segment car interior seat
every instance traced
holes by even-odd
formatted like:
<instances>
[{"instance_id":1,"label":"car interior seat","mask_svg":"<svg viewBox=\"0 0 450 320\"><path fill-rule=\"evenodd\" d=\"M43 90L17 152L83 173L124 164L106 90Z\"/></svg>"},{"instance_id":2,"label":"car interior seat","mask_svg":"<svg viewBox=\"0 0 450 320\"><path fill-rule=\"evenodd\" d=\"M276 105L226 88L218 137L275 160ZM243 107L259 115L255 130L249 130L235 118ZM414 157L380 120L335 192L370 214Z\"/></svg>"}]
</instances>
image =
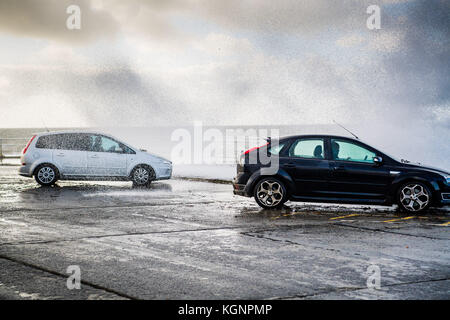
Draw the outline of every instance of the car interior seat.
<instances>
[{"instance_id":1,"label":"car interior seat","mask_svg":"<svg viewBox=\"0 0 450 320\"><path fill-rule=\"evenodd\" d=\"M323 149L321 145L317 145L314 150L314 154L313 152L315 158L323 158L322 151L323 153Z\"/></svg>"}]
</instances>

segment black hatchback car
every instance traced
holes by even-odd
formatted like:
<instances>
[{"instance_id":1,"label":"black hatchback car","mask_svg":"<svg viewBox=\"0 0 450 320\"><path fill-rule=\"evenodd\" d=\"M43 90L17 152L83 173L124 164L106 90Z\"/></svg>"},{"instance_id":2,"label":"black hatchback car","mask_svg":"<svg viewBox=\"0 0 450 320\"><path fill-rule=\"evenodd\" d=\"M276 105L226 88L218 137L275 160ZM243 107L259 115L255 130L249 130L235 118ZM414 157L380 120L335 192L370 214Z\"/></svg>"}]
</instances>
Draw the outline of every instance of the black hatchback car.
<instances>
[{"instance_id":1,"label":"black hatchback car","mask_svg":"<svg viewBox=\"0 0 450 320\"><path fill-rule=\"evenodd\" d=\"M401 210L416 213L421 212L432 206L438 207L450 204L450 176L448 171L412 164L404 160L399 161L358 140L346 137L325 135L303 135L282 138L276 141L269 141L266 145L251 149L242 154L237 169L237 175L233 182L234 194L255 198L257 204L266 209L281 207L286 201L323 202L357 204L391 205L398 204Z\"/></svg>"}]
</instances>

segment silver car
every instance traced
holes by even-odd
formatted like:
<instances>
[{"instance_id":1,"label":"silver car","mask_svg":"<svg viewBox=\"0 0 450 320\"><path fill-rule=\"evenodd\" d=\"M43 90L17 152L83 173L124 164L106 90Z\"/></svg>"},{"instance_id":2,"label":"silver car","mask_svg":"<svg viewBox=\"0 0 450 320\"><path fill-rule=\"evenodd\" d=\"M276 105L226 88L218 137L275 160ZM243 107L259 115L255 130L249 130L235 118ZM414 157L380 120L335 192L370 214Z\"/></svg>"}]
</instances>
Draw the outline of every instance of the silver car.
<instances>
[{"instance_id":1,"label":"silver car","mask_svg":"<svg viewBox=\"0 0 450 320\"><path fill-rule=\"evenodd\" d=\"M135 148L108 135L94 132L65 132L51 132L34 135L23 150L21 158L21 166L19 170L20 175L28 177L34 177L39 184L46 186L52 185L58 180L129 180L138 186L147 186L153 181L157 180L170 179L172 174L172 165L171 161Z\"/></svg>"}]
</instances>

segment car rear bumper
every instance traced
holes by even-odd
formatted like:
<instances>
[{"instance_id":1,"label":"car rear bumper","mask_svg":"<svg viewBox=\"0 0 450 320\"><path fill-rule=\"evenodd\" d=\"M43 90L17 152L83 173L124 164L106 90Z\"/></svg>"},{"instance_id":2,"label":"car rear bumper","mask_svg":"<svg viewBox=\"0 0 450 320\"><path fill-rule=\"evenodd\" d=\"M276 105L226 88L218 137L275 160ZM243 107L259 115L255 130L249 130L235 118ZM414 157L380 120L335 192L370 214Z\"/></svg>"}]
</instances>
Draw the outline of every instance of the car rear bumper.
<instances>
[{"instance_id":1,"label":"car rear bumper","mask_svg":"<svg viewBox=\"0 0 450 320\"><path fill-rule=\"evenodd\" d=\"M233 194L241 196L250 197L245 190L245 185L241 184L233 183Z\"/></svg>"},{"instance_id":2,"label":"car rear bumper","mask_svg":"<svg viewBox=\"0 0 450 320\"><path fill-rule=\"evenodd\" d=\"M250 197L253 195L249 194L248 194L246 186L249 179L249 174L244 172L240 172L238 171L237 175L234 179L232 183L233 187L233 194L241 196Z\"/></svg>"},{"instance_id":3,"label":"car rear bumper","mask_svg":"<svg viewBox=\"0 0 450 320\"><path fill-rule=\"evenodd\" d=\"M32 177L31 169L31 165L23 165L19 167L18 174L25 177Z\"/></svg>"},{"instance_id":4,"label":"car rear bumper","mask_svg":"<svg viewBox=\"0 0 450 320\"><path fill-rule=\"evenodd\" d=\"M248 178L246 174L238 174L235 178L232 183L233 187L233 194L241 196L250 197L252 196L246 191L246 184L248 180Z\"/></svg>"}]
</instances>

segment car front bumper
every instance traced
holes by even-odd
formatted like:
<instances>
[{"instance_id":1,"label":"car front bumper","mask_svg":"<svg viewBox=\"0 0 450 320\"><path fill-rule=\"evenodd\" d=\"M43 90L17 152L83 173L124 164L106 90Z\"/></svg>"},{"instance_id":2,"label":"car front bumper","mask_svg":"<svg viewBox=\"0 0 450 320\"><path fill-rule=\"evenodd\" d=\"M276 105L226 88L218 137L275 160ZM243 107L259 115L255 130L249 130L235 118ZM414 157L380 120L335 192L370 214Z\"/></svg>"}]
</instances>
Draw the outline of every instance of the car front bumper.
<instances>
[{"instance_id":1,"label":"car front bumper","mask_svg":"<svg viewBox=\"0 0 450 320\"><path fill-rule=\"evenodd\" d=\"M446 206L450 205L450 182L448 178L447 180L442 183L439 183L435 184L435 190L436 190L434 203L438 206Z\"/></svg>"},{"instance_id":2,"label":"car front bumper","mask_svg":"<svg viewBox=\"0 0 450 320\"><path fill-rule=\"evenodd\" d=\"M450 191L444 191L440 193L440 198L438 200L440 205L445 206L446 206L450 205Z\"/></svg>"},{"instance_id":3,"label":"car front bumper","mask_svg":"<svg viewBox=\"0 0 450 320\"><path fill-rule=\"evenodd\" d=\"M172 167L165 167L161 168L159 173L160 173L157 179L158 180L167 180L171 178L172 176Z\"/></svg>"}]
</instances>

